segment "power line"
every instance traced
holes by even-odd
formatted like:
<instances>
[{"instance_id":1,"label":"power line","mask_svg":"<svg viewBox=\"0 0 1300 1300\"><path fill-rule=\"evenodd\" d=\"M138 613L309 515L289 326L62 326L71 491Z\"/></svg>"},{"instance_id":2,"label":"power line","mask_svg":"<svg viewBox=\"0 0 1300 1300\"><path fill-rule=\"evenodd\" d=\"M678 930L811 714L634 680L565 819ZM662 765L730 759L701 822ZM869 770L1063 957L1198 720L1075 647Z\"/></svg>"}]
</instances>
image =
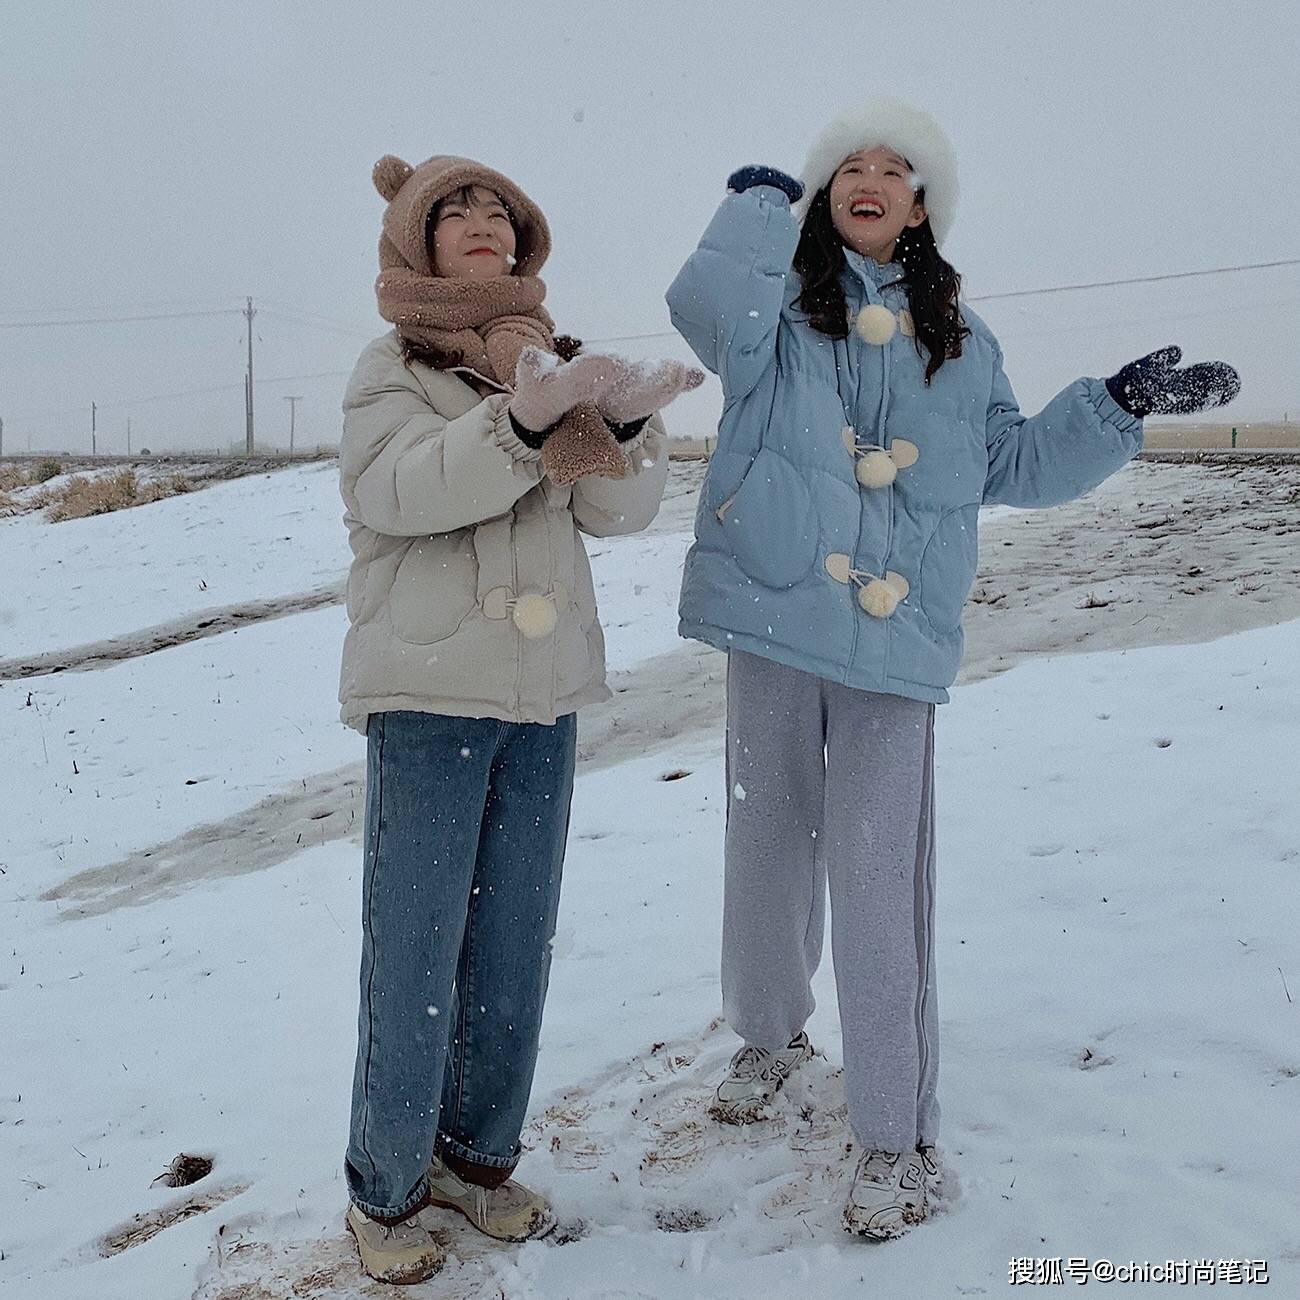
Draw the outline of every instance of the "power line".
<instances>
[{"instance_id":1,"label":"power line","mask_svg":"<svg viewBox=\"0 0 1300 1300\"><path fill-rule=\"evenodd\" d=\"M117 315L108 315L112 308L103 308L100 315L33 321L0 321L0 329L19 329L52 328L81 325L129 323L243 314L246 309L232 308L196 310L181 312ZM310 311L297 309L285 310L274 308L261 308L263 314L315 328L332 330L368 339L373 337L373 331ZM10 310L0 313L7 316L26 315L39 315L48 316L66 309L47 309Z\"/></svg>"},{"instance_id":2,"label":"power line","mask_svg":"<svg viewBox=\"0 0 1300 1300\"><path fill-rule=\"evenodd\" d=\"M963 301L972 303L1056 294L1064 292L1170 281L1255 270L1284 268L1300 265L1300 258L1245 264L1150 276L1124 278L1105 281L1070 284L963 297ZM676 331L661 331L653 333L595 338L587 341L594 343L624 343L676 337Z\"/></svg>"},{"instance_id":3,"label":"power line","mask_svg":"<svg viewBox=\"0 0 1300 1300\"><path fill-rule=\"evenodd\" d=\"M1300 259L1283 260L1141 277L1135 277L1105 281L1062 285L1035 289L987 294L971 297L967 301L975 302L1043 295L1063 292L1169 281L1254 270L1271 269L1300 265Z\"/></svg>"},{"instance_id":4,"label":"power line","mask_svg":"<svg viewBox=\"0 0 1300 1300\"><path fill-rule=\"evenodd\" d=\"M1228 315L1278 307L1290 306L1300 303L1300 298L1291 297L1266 303L1249 303L1221 305L1212 309L1185 313L1164 314L1141 318L1126 317L1112 322L1115 326L1140 326L1145 327L1189 320L1219 318ZM1055 327L1042 327L1012 324L1005 329L999 329L998 338L1016 338L1031 334L1035 337L1052 337L1068 334L1095 333L1098 327L1095 322L1086 322L1078 324Z\"/></svg>"},{"instance_id":5,"label":"power line","mask_svg":"<svg viewBox=\"0 0 1300 1300\"><path fill-rule=\"evenodd\" d=\"M620 343L646 341L663 338L672 338L679 337L676 330L623 336L614 336L584 339L584 342L605 344L606 343Z\"/></svg>"},{"instance_id":6,"label":"power line","mask_svg":"<svg viewBox=\"0 0 1300 1300\"><path fill-rule=\"evenodd\" d=\"M1043 287L973 296L966 300L972 303L1057 294L1067 292L1178 280L1267 269L1279 269L1300 265L1299 258L1236 265L1165 274ZM245 315L247 309L229 308L175 313L120 316L100 316L78 319L28 322L0 322L0 329L41 328L87 324L125 323L236 315ZM369 338L371 331L320 315L308 309L297 309L293 312L262 308L263 314L314 327L325 328ZM120 408L243 389L247 394L248 382L241 384L228 384L100 403L100 409ZM669 330L620 336L608 336L587 340L599 344L637 342L678 337L676 331ZM335 371L258 380L255 386L346 377L349 371ZM84 408L76 407L8 417L17 420L45 419L80 413ZM1176 319L1192 319L1191 314ZM43 309L47 312L62 309Z\"/></svg>"},{"instance_id":7,"label":"power line","mask_svg":"<svg viewBox=\"0 0 1300 1300\"><path fill-rule=\"evenodd\" d=\"M233 383L196 389L165 393L139 398L118 399L114 401L97 403L99 410L117 409L196 396L205 396L223 392L244 391L247 383ZM254 382L257 387L296 382L348 377L350 370L260 379ZM81 415L85 408L78 406L15 415L6 418L13 420L49 419L60 416Z\"/></svg>"},{"instance_id":8,"label":"power line","mask_svg":"<svg viewBox=\"0 0 1300 1300\"><path fill-rule=\"evenodd\" d=\"M0 322L0 329L21 329L58 328L81 325L131 323L136 322L222 316L242 314L239 309L213 310L149 315L123 316L106 316L65 320L22 322Z\"/></svg>"},{"instance_id":9,"label":"power line","mask_svg":"<svg viewBox=\"0 0 1300 1300\"><path fill-rule=\"evenodd\" d=\"M373 331L368 326L365 330L355 321L345 321L314 309L280 301L263 299L273 313L283 313L290 314L296 319L300 319L306 322L326 324L358 333L364 332L373 338Z\"/></svg>"},{"instance_id":10,"label":"power line","mask_svg":"<svg viewBox=\"0 0 1300 1300\"><path fill-rule=\"evenodd\" d=\"M309 319L282 311L264 307L260 309L260 314L276 319L288 321L312 328L344 333L352 336L370 339L374 337L373 330L363 330L358 327L330 321Z\"/></svg>"},{"instance_id":11,"label":"power line","mask_svg":"<svg viewBox=\"0 0 1300 1300\"><path fill-rule=\"evenodd\" d=\"M229 301L225 299L199 299L189 297L184 299L156 300L118 304L103 304L89 308L83 303L74 307L50 307L19 309L15 308L3 309L0 315L16 316L25 315L51 315L70 314L90 311L101 314L113 312L138 312L164 308L187 307L197 310L196 303L202 302L208 304Z\"/></svg>"},{"instance_id":12,"label":"power line","mask_svg":"<svg viewBox=\"0 0 1300 1300\"><path fill-rule=\"evenodd\" d=\"M1277 260L1139 277L1128 277L1102 281L1084 282L970 296L967 301L974 303L1140 284L1147 284L1266 269L1279 269L1300 265L1298 258ZM56 328L63 326L128 323L209 317L244 314L244 308L225 308L183 312L128 315L107 315L43 321L0 321L0 329ZM285 311L275 307L262 309L264 314L317 328L324 328L368 338L372 336L371 331L304 308L294 306ZM606 336L591 341L604 343L645 341L674 336L675 331L659 331L621 336ZM48 314L76 309L47 308L43 309L9 309L3 315Z\"/></svg>"}]
</instances>

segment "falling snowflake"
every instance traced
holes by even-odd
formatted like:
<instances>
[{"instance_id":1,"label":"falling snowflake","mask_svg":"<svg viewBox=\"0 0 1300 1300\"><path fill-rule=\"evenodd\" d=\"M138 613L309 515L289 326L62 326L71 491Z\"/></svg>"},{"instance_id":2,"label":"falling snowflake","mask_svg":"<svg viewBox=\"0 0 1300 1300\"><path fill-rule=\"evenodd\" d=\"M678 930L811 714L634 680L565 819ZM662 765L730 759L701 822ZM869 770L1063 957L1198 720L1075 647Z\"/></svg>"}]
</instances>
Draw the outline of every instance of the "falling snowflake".
<instances>
[{"instance_id":1,"label":"falling snowflake","mask_svg":"<svg viewBox=\"0 0 1300 1300\"><path fill-rule=\"evenodd\" d=\"M734 785L733 794L736 800L743 802L746 798L746 792L743 786L738 782Z\"/></svg>"}]
</instances>

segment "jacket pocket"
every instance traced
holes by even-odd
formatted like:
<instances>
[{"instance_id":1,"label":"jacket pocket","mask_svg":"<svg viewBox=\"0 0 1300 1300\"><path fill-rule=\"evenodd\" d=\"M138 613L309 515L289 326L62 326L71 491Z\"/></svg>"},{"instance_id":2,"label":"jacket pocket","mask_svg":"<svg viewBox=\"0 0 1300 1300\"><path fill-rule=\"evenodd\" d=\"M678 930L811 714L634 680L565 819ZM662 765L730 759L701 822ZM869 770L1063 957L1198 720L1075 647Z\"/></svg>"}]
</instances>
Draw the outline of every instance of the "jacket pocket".
<instances>
[{"instance_id":1,"label":"jacket pocket","mask_svg":"<svg viewBox=\"0 0 1300 1300\"><path fill-rule=\"evenodd\" d=\"M810 572L817 552L818 522L812 495L802 472L782 455L761 448L736 492L717 507L715 513L730 550L742 570L754 580L774 588L789 588L801 581Z\"/></svg>"},{"instance_id":2,"label":"jacket pocket","mask_svg":"<svg viewBox=\"0 0 1300 1300\"><path fill-rule=\"evenodd\" d=\"M923 552L919 569L920 587L917 600L924 615L936 631L950 634L959 627L965 599L975 578L978 561L978 503L969 503L949 511L942 516Z\"/></svg>"},{"instance_id":3,"label":"jacket pocket","mask_svg":"<svg viewBox=\"0 0 1300 1300\"><path fill-rule=\"evenodd\" d=\"M395 573L389 600L390 615L394 634L407 644L430 645L451 636L477 604L478 570L472 528L423 537L412 542Z\"/></svg>"}]
</instances>

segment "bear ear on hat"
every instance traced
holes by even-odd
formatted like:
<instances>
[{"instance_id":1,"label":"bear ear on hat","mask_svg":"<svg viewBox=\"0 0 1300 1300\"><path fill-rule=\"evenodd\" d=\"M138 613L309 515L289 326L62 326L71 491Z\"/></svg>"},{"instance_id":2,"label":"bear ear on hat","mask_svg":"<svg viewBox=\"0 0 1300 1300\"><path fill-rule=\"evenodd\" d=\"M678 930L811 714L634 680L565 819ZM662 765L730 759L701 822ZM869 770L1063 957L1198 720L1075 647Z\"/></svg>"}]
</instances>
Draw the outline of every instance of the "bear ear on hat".
<instances>
[{"instance_id":1,"label":"bear ear on hat","mask_svg":"<svg viewBox=\"0 0 1300 1300\"><path fill-rule=\"evenodd\" d=\"M414 173L411 165L395 155L389 154L380 159L375 165L372 174L373 181L377 190L385 200L392 202L405 182Z\"/></svg>"}]
</instances>

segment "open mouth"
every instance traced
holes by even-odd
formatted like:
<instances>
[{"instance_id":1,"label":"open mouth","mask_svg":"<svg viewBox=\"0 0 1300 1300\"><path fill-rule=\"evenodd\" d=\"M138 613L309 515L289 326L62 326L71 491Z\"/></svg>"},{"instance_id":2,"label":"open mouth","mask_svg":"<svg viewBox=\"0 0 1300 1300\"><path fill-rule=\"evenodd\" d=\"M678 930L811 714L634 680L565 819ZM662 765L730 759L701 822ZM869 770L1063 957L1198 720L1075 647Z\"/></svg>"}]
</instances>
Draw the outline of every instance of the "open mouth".
<instances>
[{"instance_id":1,"label":"open mouth","mask_svg":"<svg viewBox=\"0 0 1300 1300\"><path fill-rule=\"evenodd\" d=\"M873 200L865 199L859 199L852 202L850 206L850 214L855 218L866 220L880 220L885 214L883 205Z\"/></svg>"}]
</instances>

